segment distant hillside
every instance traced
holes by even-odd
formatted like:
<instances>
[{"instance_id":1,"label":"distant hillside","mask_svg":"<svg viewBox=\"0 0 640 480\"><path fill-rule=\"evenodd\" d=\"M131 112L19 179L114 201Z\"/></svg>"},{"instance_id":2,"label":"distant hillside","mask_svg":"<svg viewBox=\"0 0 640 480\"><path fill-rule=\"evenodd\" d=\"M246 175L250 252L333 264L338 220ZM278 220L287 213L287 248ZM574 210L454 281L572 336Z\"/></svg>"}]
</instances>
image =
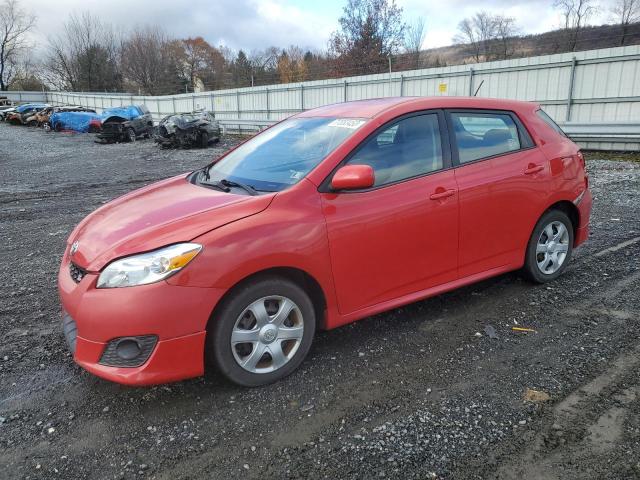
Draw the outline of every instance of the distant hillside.
<instances>
[{"instance_id":1,"label":"distant hillside","mask_svg":"<svg viewBox=\"0 0 640 480\"><path fill-rule=\"evenodd\" d=\"M534 35L518 36L508 39L510 51L508 58L517 58L596 49L623 46L623 34L621 25L603 25L583 28L574 38L574 32L563 30L557 30ZM471 47L467 45L452 45L444 47L425 50L421 52L419 63L412 55L400 55L395 59L394 71L402 70L464 64L477 63ZM628 26L624 38L624 45L631 45L640 44L640 22ZM481 57L481 61L487 61L504 59L504 57L496 55L488 58ZM487 50L493 50L490 42ZM571 48L573 42L575 47ZM497 45L497 41L492 43Z\"/></svg>"}]
</instances>

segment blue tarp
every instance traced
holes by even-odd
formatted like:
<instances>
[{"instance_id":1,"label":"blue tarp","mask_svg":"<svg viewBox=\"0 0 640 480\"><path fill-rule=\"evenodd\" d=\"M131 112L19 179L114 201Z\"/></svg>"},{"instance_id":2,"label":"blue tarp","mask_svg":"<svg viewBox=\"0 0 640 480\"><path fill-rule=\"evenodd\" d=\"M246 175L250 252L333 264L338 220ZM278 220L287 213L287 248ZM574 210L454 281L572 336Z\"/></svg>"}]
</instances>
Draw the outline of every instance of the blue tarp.
<instances>
[{"instance_id":1,"label":"blue tarp","mask_svg":"<svg viewBox=\"0 0 640 480\"><path fill-rule=\"evenodd\" d=\"M52 129L58 129L71 130L82 133L86 133L89 131L89 127L91 120L95 120L102 121L102 116L98 114L90 112L57 112L51 115L49 122Z\"/></svg>"},{"instance_id":2,"label":"blue tarp","mask_svg":"<svg viewBox=\"0 0 640 480\"><path fill-rule=\"evenodd\" d=\"M61 125L60 129L71 130L82 133L88 132L91 120L97 120L101 122L112 117L120 117L126 120L131 120L140 116L143 114L137 106L129 106L125 107L117 107L104 110L102 114L86 112L58 112L51 115L50 120L51 129L56 129L57 124Z\"/></svg>"},{"instance_id":3,"label":"blue tarp","mask_svg":"<svg viewBox=\"0 0 640 480\"><path fill-rule=\"evenodd\" d=\"M48 106L48 105L40 103L31 103L29 104L24 104L17 107L16 106L16 110L18 113L22 113L27 110L31 108L44 108Z\"/></svg>"},{"instance_id":4,"label":"blue tarp","mask_svg":"<svg viewBox=\"0 0 640 480\"><path fill-rule=\"evenodd\" d=\"M102 113L102 119L105 120L111 117L121 117L127 120L131 120L140 116L143 114L137 106L131 106L123 107L119 107L107 109Z\"/></svg>"}]
</instances>

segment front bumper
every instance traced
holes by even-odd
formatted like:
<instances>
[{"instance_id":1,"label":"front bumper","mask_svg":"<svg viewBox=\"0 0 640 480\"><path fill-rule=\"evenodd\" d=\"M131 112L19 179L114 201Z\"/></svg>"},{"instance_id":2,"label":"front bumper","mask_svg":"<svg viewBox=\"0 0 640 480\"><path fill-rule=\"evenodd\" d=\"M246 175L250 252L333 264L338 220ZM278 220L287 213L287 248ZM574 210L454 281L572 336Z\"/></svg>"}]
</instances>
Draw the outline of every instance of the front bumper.
<instances>
[{"instance_id":1,"label":"front bumper","mask_svg":"<svg viewBox=\"0 0 640 480\"><path fill-rule=\"evenodd\" d=\"M224 292L219 289L175 286L164 282L128 288L102 289L95 288L98 274L88 272L77 284L70 274L68 258L65 254L58 276L58 286L63 312L63 329L75 362L90 372L104 379L128 385L149 385L175 381L202 375L204 371L204 351L207 323L211 313ZM103 357L109 344L116 339L126 337L140 338L156 336L151 352L142 365L131 367L109 366Z\"/></svg>"}]
</instances>

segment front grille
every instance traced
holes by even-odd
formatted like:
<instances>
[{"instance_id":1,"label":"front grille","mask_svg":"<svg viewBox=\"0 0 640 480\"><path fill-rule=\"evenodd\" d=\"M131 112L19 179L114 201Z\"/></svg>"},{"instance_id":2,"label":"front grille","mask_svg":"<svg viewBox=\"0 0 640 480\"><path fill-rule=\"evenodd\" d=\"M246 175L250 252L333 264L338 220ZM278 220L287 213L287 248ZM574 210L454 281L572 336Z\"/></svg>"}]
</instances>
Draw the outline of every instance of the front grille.
<instances>
[{"instance_id":1,"label":"front grille","mask_svg":"<svg viewBox=\"0 0 640 480\"><path fill-rule=\"evenodd\" d=\"M139 367L147 361L153 351L157 342L157 336L153 335L145 335L147 336L124 337L117 338L110 341L104 351L99 362L101 365L116 367ZM129 357L125 358L118 352L118 348L121 343L135 341L139 348L139 353L133 358Z\"/></svg>"},{"instance_id":2,"label":"front grille","mask_svg":"<svg viewBox=\"0 0 640 480\"><path fill-rule=\"evenodd\" d=\"M68 346L72 354L75 354L76 346L77 333L77 329L76 324L72 317L65 311L63 311L62 314L63 332Z\"/></svg>"},{"instance_id":3,"label":"front grille","mask_svg":"<svg viewBox=\"0 0 640 480\"><path fill-rule=\"evenodd\" d=\"M69 265L69 270L71 278L73 279L75 283L79 283L86 275L87 271L76 265L72 262L70 262Z\"/></svg>"}]
</instances>

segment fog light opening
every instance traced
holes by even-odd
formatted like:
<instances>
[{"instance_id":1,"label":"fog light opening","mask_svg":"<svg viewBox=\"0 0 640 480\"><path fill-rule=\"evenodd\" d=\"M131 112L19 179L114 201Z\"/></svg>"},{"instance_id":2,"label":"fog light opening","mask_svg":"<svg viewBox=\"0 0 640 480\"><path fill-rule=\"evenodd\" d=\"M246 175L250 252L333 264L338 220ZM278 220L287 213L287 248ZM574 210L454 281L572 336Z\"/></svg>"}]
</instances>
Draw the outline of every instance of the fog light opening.
<instances>
[{"instance_id":1,"label":"fog light opening","mask_svg":"<svg viewBox=\"0 0 640 480\"><path fill-rule=\"evenodd\" d=\"M119 341L116 347L116 354L124 360L132 360L138 357L142 353L142 349L139 343L136 339L130 338L126 338Z\"/></svg>"}]
</instances>

